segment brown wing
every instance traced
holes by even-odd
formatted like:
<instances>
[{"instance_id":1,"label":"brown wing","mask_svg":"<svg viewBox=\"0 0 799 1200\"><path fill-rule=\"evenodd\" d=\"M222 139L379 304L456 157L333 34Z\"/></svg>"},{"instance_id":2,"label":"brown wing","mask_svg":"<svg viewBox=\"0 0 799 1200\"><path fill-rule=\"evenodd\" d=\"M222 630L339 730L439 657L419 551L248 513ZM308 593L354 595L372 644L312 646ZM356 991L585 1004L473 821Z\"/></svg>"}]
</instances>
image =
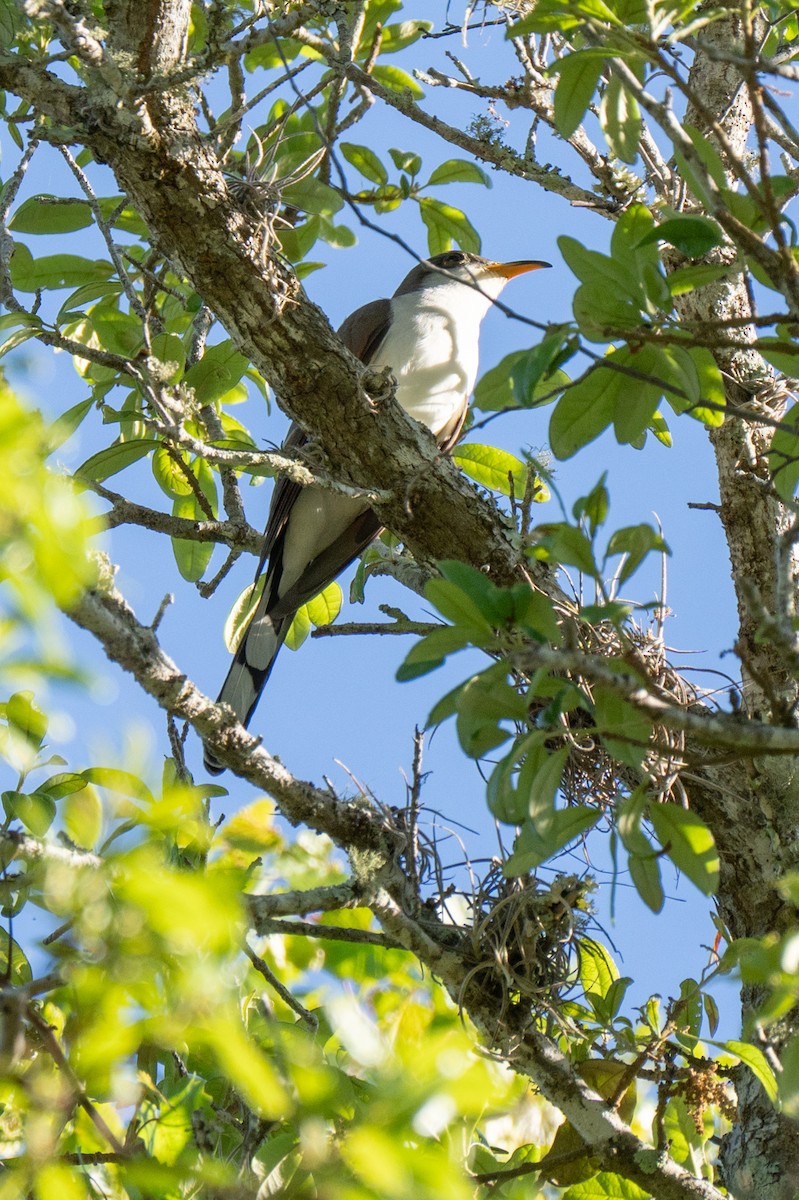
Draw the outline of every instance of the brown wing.
<instances>
[{"instance_id":1,"label":"brown wing","mask_svg":"<svg viewBox=\"0 0 799 1200\"><path fill-rule=\"evenodd\" d=\"M390 300L381 299L364 305L348 316L338 330L338 335L350 351L367 365L388 333L391 314ZM255 574L256 581L260 576L265 565L280 542L293 506L301 490L300 486L282 474L275 483L261 556ZM341 571L379 534L381 527L373 522L359 522L352 532L358 537L346 546L331 546L323 557L332 564L334 547L341 555ZM309 439L299 426L292 423L282 448L288 451L299 450ZM306 598L310 598L330 580L324 578L325 565L316 559L313 578L323 580ZM285 597L280 607L288 611ZM296 602L295 608L306 601L301 599Z\"/></svg>"}]
</instances>

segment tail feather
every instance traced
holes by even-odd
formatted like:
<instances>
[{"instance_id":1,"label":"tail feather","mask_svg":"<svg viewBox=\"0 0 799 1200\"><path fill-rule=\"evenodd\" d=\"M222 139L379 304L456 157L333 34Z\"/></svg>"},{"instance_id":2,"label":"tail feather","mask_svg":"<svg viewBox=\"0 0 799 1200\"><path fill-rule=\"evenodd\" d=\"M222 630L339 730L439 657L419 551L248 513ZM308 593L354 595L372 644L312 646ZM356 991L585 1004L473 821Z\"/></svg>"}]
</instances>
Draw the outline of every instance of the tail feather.
<instances>
[{"instance_id":1,"label":"tail feather","mask_svg":"<svg viewBox=\"0 0 799 1200\"><path fill-rule=\"evenodd\" d=\"M261 612L257 610L240 643L217 699L217 703L226 704L234 711L241 723L247 726L270 675L276 658L291 623L291 617L283 617L273 620L266 611ZM204 753L204 764L209 773L217 775L223 772L225 768L207 747Z\"/></svg>"}]
</instances>

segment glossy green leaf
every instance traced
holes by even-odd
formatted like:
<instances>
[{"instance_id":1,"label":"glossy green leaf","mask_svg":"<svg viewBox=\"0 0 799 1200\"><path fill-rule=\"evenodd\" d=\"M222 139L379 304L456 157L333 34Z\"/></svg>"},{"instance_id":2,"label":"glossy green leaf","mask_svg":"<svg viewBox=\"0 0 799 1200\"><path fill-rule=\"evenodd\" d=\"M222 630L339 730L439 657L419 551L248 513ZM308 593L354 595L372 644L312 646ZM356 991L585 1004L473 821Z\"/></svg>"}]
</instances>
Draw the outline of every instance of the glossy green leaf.
<instances>
[{"instance_id":1,"label":"glossy green leaf","mask_svg":"<svg viewBox=\"0 0 799 1200\"><path fill-rule=\"evenodd\" d=\"M514 845L513 851L504 865L504 873L509 877L514 877L535 869L572 842L578 839L597 823L601 815L599 809L579 805L555 811L547 836L542 837L529 822L525 823Z\"/></svg>"},{"instance_id":2,"label":"glossy green leaf","mask_svg":"<svg viewBox=\"0 0 799 1200\"><path fill-rule=\"evenodd\" d=\"M414 19L383 25L380 46L380 55L395 53L414 43L425 33L433 28L433 22L425 20ZM364 47L367 51L370 47Z\"/></svg>"},{"instance_id":3,"label":"glossy green leaf","mask_svg":"<svg viewBox=\"0 0 799 1200\"><path fill-rule=\"evenodd\" d=\"M112 264L103 260L93 260L70 254L61 254L33 257L29 249L21 243L16 243L11 261L11 278L13 287L23 292L35 292L39 290L73 288L89 283L107 279L114 271Z\"/></svg>"},{"instance_id":4,"label":"glossy green leaf","mask_svg":"<svg viewBox=\"0 0 799 1200\"><path fill-rule=\"evenodd\" d=\"M28 199L15 210L9 224L10 229L19 233L38 235L64 234L89 226L94 220L88 201L79 199L66 199L47 194L39 194Z\"/></svg>"},{"instance_id":5,"label":"glossy green leaf","mask_svg":"<svg viewBox=\"0 0 799 1200\"><path fill-rule=\"evenodd\" d=\"M178 496L187 496L192 494L190 463L188 452L172 446L161 444L153 451L152 466L154 478L166 495L173 499Z\"/></svg>"},{"instance_id":6,"label":"glossy green leaf","mask_svg":"<svg viewBox=\"0 0 799 1200\"><path fill-rule=\"evenodd\" d=\"M76 477L101 482L124 469L153 451L157 444L151 439L134 439L126 442L117 442L93 455L76 470Z\"/></svg>"},{"instance_id":7,"label":"glossy green leaf","mask_svg":"<svg viewBox=\"0 0 799 1200\"><path fill-rule=\"evenodd\" d=\"M446 625L432 631L417 642L408 653L396 673L397 682L406 682L422 676L439 667L449 654L464 648L470 642L469 633L463 627Z\"/></svg>"},{"instance_id":8,"label":"glossy green leaf","mask_svg":"<svg viewBox=\"0 0 799 1200\"><path fill-rule=\"evenodd\" d=\"M537 555L562 565L575 567L593 577L599 577L599 572L590 542L582 530L566 523L539 526L540 537L536 545Z\"/></svg>"},{"instance_id":9,"label":"glossy green leaf","mask_svg":"<svg viewBox=\"0 0 799 1200\"><path fill-rule=\"evenodd\" d=\"M48 440L51 450L56 450L71 437L94 406L94 400L90 397L88 399L78 402L55 420L51 426L48 435Z\"/></svg>"},{"instance_id":10,"label":"glossy green leaf","mask_svg":"<svg viewBox=\"0 0 799 1200\"><path fill-rule=\"evenodd\" d=\"M580 937L578 944L578 958L580 983L585 993L593 993L603 998L607 995L613 983L619 979L619 971L612 956L604 945L588 937Z\"/></svg>"},{"instance_id":11,"label":"glossy green leaf","mask_svg":"<svg viewBox=\"0 0 799 1200\"><path fill-rule=\"evenodd\" d=\"M482 486L510 497L511 491L511 479L513 482L513 493L518 499L524 494L527 476L527 465L508 452L496 447L471 443L461 443L452 453L453 459L469 477Z\"/></svg>"},{"instance_id":12,"label":"glossy green leaf","mask_svg":"<svg viewBox=\"0 0 799 1200\"><path fill-rule=\"evenodd\" d=\"M103 827L103 809L99 795L93 787L85 786L82 790L74 792L67 796L61 808L61 814L67 835L76 845L92 850L100 840Z\"/></svg>"},{"instance_id":13,"label":"glossy green leaf","mask_svg":"<svg viewBox=\"0 0 799 1200\"><path fill-rule=\"evenodd\" d=\"M301 607L295 614L284 643L292 650L297 650L309 636L311 627L328 624L336 619L343 603L343 594L339 585L334 581L313 599Z\"/></svg>"},{"instance_id":14,"label":"glossy green leaf","mask_svg":"<svg viewBox=\"0 0 799 1200\"><path fill-rule=\"evenodd\" d=\"M597 684L592 690L596 725L603 742L611 754L620 761L636 770L640 768L649 749L652 730L652 723L633 705L609 688Z\"/></svg>"},{"instance_id":15,"label":"glossy green leaf","mask_svg":"<svg viewBox=\"0 0 799 1200\"><path fill-rule=\"evenodd\" d=\"M414 78L405 71L395 66L378 63L372 70L372 77L390 91L403 95L409 93L412 98L416 100L421 99L424 95L424 90Z\"/></svg>"},{"instance_id":16,"label":"glossy green leaf","mask_svg":"<svg viewBox=\"0 0 799 1200\"><path fill-rule=\"evenodd\" d=\"M151 804L155 802L150 790L144 782L132 773L115 768L93 767L81 772L86 782L102 787L112 792Z\"/></svg>"},{"instance_id":17,"label":"glossy green leaf","mask_svg":"<svg viewBox=\"0 0 799 1200\"><path fill-rule=\"evenodd\" d=\"M378 185L382 185L388 183L388 174L384 166L375 152L366 146L346 142L339 144L339 148L344 158L367 179Z\"/></svg>"},{"instance_id":18,"label":"glossy green leaf","mask_svg":"<svg viewBox=\"0 0 799 1200\"><path fill-rule=\"evenodd\" d=\"M562 1193L560 1200L649 1200L650 1193L631 1181L610 1172L600 1172L588 1180L575 1184Z\"/></svg>"},{"instance_id":19,"label":"glossy green leaf","mask_svg":"<svg viewBox=\"0 0 799 1200\"><path fill-rule=\"evenodd\" d=\"M261 575L257 581L250 585L238 596L231 609L225 622L223 630L223 639L228 652L232 654L236 652L248 624L254 613L262 594L265 583L265 576Z\"/></svg>"},{"instance_id":20,"label":"glossy green leaf","mask_svg":"<svg viewBox=\"0 0 799 1200\"><path fill-rule=\"evenodd\" d=\"M649 553L653 551L668 555L670 551L668 546L660 534L648 524L643 523L638 525L622 528L614 532L609 541L607 553L609 557L618 554L626 555L624 563L618 573L619 584L625 582L634 572Z\"/></svg>"},{"instance_id":21,"label":"glossy green leaf","mask_svg":"<svg viewBox=\"0 0 799 1200\"><path fill-rule=\"evenodd\" d=\"M432 186L444 184L469 182L478 183L490 188L493 182L487 172L476 163L470 160L450 159L435 168L429 178L426 186Z\"/></svg>"},{"instance_id":22,"label":"glossy green leaf","mask_svg":"<svg viewBox=\"0 0 799 1200\"><path fill-rule=\"evenodd\" d=\"M559 134L564 138L569 138L578 128L594 96L605 60L592 51L571 53L556 64L558 76L554 98L554 123Z\"/></svg>"},{"instance_id":23,"label":"glossy green leaf","mask_svg":"<svg viewBox=\"0 0 799 1200\"><path fill-rule=\"evenodd\" d=\"M22 948L16 940L5 930L0 930L0 975L7 986L20 987L32 981L33 975L29 962Z\"/></svg>"},{"instance_id":24,"label":"glossy green leaf","mask_svg":"<svg viewBox=\"0 0 799 1200\"><path fill-rule=\"evenodd\" d=\"M333 623L339 615L343 602L343 593L339 584L334 581L310 601L306 605L309 618L314 626L321 626Z\"/></svg>"},{"instance_id":25,"label":"glossy green leaf","mask_svg":"<svg viewBox=\"0 0 799 1200\"><path fill-rule=\"evenodd\" d=\"M718 886L719 872L719 859L713 836L706 824L693 811L671 802L661 804L652 802L649 807L650 818L659 841L674 864L706 895L712 895Z\"/></svg>"},{"instance_id":26,"label":"glossy green leaf","mask_svg":"<svg viewBox=\"0 0 799 1200\"><path fill-rule=\"evenodd\" d=\"M207 348L202 358L186 371L185 384L194 389L198 405L204 405L220 399L236 385L243 376L249 365L248 359L238 351L229 339Z\"/></svg>"},{"instance_id":27,"label":"glossy green leaf","mask_svg":"<svg viewBox=\"0 0 799 1200\"><path fill-rule=\"evenodd\" d=\"M197 522L215 519L217 511L217 492L215 474L203 459L197 459L189 468L197 483L210 511L210 519L193 488L185 495L178 494L173 501L173 515ZM197 582L202 578L213 554L214 543L172 537L171 541L174 555L180 573L188 582Z\"/></svg>"},{"instance_id":28,"label":"glossy green leaf","mask_svg":"<svg viewBox=\"0 0 799 1200\"><path fill-rule=\"evenodd\" d=\"M32 835L42 837L46 834L56 815L56 802L49 796L35 792L28 794L17 791L2 792L2 803L8 820L19 820Z\"/></svg>"},{"instance_id":29,"label":"glossy green leaf","mask_svg":"<svg viewBox=\"0 0 799 1200\"><path fill-rule=\"evenodd\" d=\"M557 403L550 420L549 437L551 448L556 457L562 460L569 458L600 435L610 424L614 417L616 402L629 382L621 373L600 364L567 389Z\"/></svg>"},{"instance_id":30,"label":"glossy green leaf","mask_svg":"<svg viewBox=\"0 0 799 1200\"><path fill-rule=\"evenodd\" d=\"M647 234L641 244L665 242L675 247L688 257L699 258L723 242L723 234L719 227L711 220L701 216L681 215L663 221Z\"/></svg>"},{"instance_id":31,"label":"glossy green leaf","mask_svg":"<svg viewBox=\"0 0 799 1200\"><path fill-rule=\"evenodd\" d=\"M412 177L418 174L421 167L422 161L421 157L416 153L392 148L388 152L396 168L401 171L406 173Z\"/></svg>"},{"instance_id":32,"label":"glossy green leaf","mask_svg":"<svg viewBox=\"0 0 799 1200\"><path fill-rule=\"evenodd\" d=\"M34 701L33 693L29 691L20 691L12 695L0 710L5 717L8 724L16 734L23 738L35 749L40 749L47 732L48 722L45 714Z\"/></svg>"},{"instance_id":33,"label":"glossy green leaf","mask_svg":"<svg viewBox=\"0 0 799 1200\"><path fill-rule=\"evenodd\" d=\"M428 232L428 243L430 255L434 255L451 250L454 241L467 253L480 253L480 236L462 211L430 197L424 197L419 200L420 214Z\"/></svg>"},{"instance_id":34,"label":"glossy green leaf","mask_svg":"<svg viewBox=\"0 0 799 1200\"><path fill-rule=\"evenodd\" d=\"M438 610L443 616L457 625L462 626L474 634L476 638L490 639L492 632L491 626L481 609L472 597L458 585L446 579L434 579L429 581L425 587L425 596Z\"/></svg>"},{"instance_id":35,"label":"glossy green leaf","mask_svg":"<svg viewBox=\"0 0 799 1200\"><path fill-rule=\"evenodd\" d=\"M730 1040L723 1043L713 1042L712 1044L736 1056L751 1070L763 1087L772 1103L776 1101L778 1093L778 1088L776 1076L764 1052L760 1048L749 1043L736 1040Z\"/></svg>"},{"instance_id":36,"label":"glossy green leaf","mask_svg":"<svg viewBox=\"0 0 799 1200\"><path fill-rule=\"evenodd\" d=\"M637 158L642 125L640 110L637 100L614 73L606 86L600 106L600 124L612 154L625 163L634 164Z\"/></svg>"}]
</instances>

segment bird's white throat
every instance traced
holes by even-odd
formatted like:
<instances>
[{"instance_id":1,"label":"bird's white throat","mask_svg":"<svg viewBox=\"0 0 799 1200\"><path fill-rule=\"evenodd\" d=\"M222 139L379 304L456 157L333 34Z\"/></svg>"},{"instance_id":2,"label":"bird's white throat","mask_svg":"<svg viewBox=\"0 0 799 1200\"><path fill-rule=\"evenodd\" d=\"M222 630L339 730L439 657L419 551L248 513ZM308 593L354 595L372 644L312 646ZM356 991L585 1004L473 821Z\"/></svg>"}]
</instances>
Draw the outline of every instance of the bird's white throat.
<instances>
[{"instance_id":1,"label":"bird's white throat","mask_svg":"<svg viewBox=\"0 0 799 1200\"><path fill-rule=\"evenodd\" d=\"M397 400L410 415L438 434L457 412L473 389L478 369L478 340L480 324L506 281L499 277L480 281L480 290L442 275L441 279L420 290L394 297L391 301L391 326L371 365L378 367L389 366L397 381Z\"/></svg>"}]
</instances>

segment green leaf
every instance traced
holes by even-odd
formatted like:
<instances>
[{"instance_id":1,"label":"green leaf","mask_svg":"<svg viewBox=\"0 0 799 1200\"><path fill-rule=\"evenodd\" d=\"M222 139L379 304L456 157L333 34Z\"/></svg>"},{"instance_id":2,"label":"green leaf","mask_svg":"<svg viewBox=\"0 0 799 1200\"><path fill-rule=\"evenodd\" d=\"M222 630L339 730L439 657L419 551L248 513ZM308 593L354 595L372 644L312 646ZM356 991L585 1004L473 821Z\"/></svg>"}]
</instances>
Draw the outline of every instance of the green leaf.
<instances>
[{"instance_id":1,"label":"green leaf","mask_svg":"<svg viewBox=\"0 0 799 1200\"><path fill-rule=\"evenodd\" d=\"M64 234L92 225L93 216L87 201L79 199L65 199L48 194L40 194L30 198L17 208L9 222L9 228L17 232L36 235Z\"/></svg>"},{"instance_id":2,"label":"green leaf","mask_svg":"<svg viewBox=\"0 0 799 1200\"><path fill-rule=\"evenodd\" d=\"M638 893L650 909L656 913L661 911L665 900L660 876L659 855L641 828L641 823L646 796L645 790L640 788L618 805L617 818L618 830L629 856L629 868L631 877Z\"/></svg>"},{"instance_id":3,"label":"green leaf","mask_svg":"<svg viewBox=\"0 0 799 1200\"><path fill-rule=\"evenodd\" d=\"M594 96L604 64L604 56L598 56L594 50L569 54L555 65L558 75L554 98L554 124L559 134L564 138L569 139L580 124Z\"/></svg>"},{"instance_id":4,"label":"green leaf","mask_svg":"<svg viewBox=\"0 0 799 1200\"><path fill-rule=\"evenodd\" d=\"M37 750L41 747L48 728L48 721L46 716L33 700L33 693L28 691L14 693L3 707L4 713L9 726L33 748Z\"/></svg>"},{"instance_id":5,"label":"green leaf","mask_svg":"<svg viewBox=\"0 0 799 1200\"><path fill-rule=\"evenodd\" d=\"M380 55L395 53L414 43L425 33L433 28L433 22L415 19L383 25L380 45ZM366 46L362 48L368 53L370 47Z\"/></svg>"},{"instance_id":6,"label":"green leaf","mask_svg":"<svg viewBox=\"0 0 799 1200\"><path fill-rule=\"evenodd\" d=\"M184 380L186 385L194 389L198 404L205 405L220 399L236 385L243 376L249 365L248 358L237 351L230 339L206 348L204 356L187 371Z\"/></svg>"},{"instance_id":7,"label":"green leaf","mask_svg":"<svg viewBox=\"0 0 799 1200\"><path fill-rule=\"evenodd\" d=\"M478 758L508 739L512 734L500 726L502 721L517 721L523 719L526 711L526 700L507 680L507 668L500 663L473 677L462 686L458 700L456 727L459 740L465 753L473 758Z\"/></svg>"},{"instance_id":8,"label":"green leaf","mask_svg":"<svg viewBox=\"0 0 799 1200\"><path fill-rule=\"evenodd\" d=\"M30 965L22 948L10 934L0 929L0 975L7 984L13 986L21 986L32 981L33 977Z\"/></svg>"},{"instance_id":9,"label":"green leaf","mask_svg":"<svg viewBox=\"0 0 799 1200\"><path fill-rule=\"evenodd\" d=\"M656 354L651 353L652 348L645 346L632 353L626 346L608 356L616 363L649 378L638 378L619 373L624 385L619 391L614 408L614 432L619 443L637 446L653 419L663 392L662 382L657 374L659 363Z\"/></svg>"},{"instance_id":10,"label":"green leaf","mask_svg":"<svg viewBox=\"0 0 799 1200\"><path fill-rule=\"evenodd\" d=\"M540 536L535 546L536 557L545 557L547 561L553 561L559 564L573 566L594 578L599 578L599 572L590 542L582 530L564 522L539 526L538 532Z\"/></svg>"},{"instance_id":11,"label":"green leaf","mask_svg":"<svg viewBox=\"0 0 799 1200\"><path fill-rule=\"evenodd\" d=\"M2 802L6 815L10 820L17 819L36 837L44 837L56 815L56 802L50 797L36 792L29 794L13 791L2 793Z\"/></svg>"},{"instance_id":12,"label":"green leaf","mask_svg":"<svg viewBox=\"0 0 799 1200\"><path fill-rule=\"evenodd\" d=\"M325 216L329 216L340 211L343 206L344 202L340 195L331 187L313 176L308 177L288 186L282 191L282 197L284 202L302 211Z\"/></svg>"},{"instance_id":13,"label":"green leaf","mask_svg":"<svg viewBox=\"0 0 799 1200\"><path fill-rule=\"evenodd\" d=\"M727 278L740 271L740 266L735 264L707 264L703 263L679 268L670 274L667 281L670 291L674 297L689 293L708 284Z\"/></svg>"},{"instance_id":14,"label":"green leaf","mask_svg":"<svg viewBox=\"0 0 799 1200\"><path fill-rule=\"evenodd\" d=\"M334 581L315 597L307 603L306 607L309 618L313 625L317 627L333 623L339 615L343 602L343 593L339 584Z\"/></svg>"},{"instance_id":15,"label":"green leaf","mask_svg":"<svg viewBox=\"0 0 799 1200\"><path fill-rule=\"evenodd\" d=\"M470 641L468 633L463 627L446 625L432 631L415 643L396 672L397 682L406 682L424 675L438 668L449 654L464 648Z\"/></svg>"},{"instance_id":16,"label":"green leaf","mask_svg":"<svg viewBox=\"0 0 799 1200\"><path fill-rule=\"evenodd\" d=\"M554 409L550 422L549 437L551 448L557 458L565 460L599 436L610 424L613 419L617 400L630 382L620 373L599 364L566 390Z\"/></svg>"},{"instance_id":17,"label":"green leaf","mask_svg":"<svg viewBox=\"0 0 799 1200\"><path fill-rule=\"evenodd\" d=\"M204 542L172 537L171 541L174 555L180 573L188 582L197 582L202 578L213 554L214 542ZM211 510L212 517L216 517L217 507L217 493L215 476L209 465L202 459L197 459L190 467ZM198 522L210 519L193 490L189 494L176 496L173 502L173 515Z\"/></svg>"},{"instance_id":18,"label":"green leaf","mask_svg":"<svg viewBox=\"0 0 799 1200\"><path fill-rule=\"evenodd\" d=\"M500 626L506 623L514 613L514 596L510 590L498 588L485 573L467 564L454 560L442 560L438 564L442 577L459 588L474 601L483 617L492 625Z\"/></svg>"},{"instance_id":19,"label":"green leaf","mask_svg":"<svg viewBox=\"0 0 799 1200\"><path fill-rule=\"evenodd\" d=\"M47 781L36 788L36 793L47 795L56 801L74 794L85 789L87 785L82 773L66 772L51 776Z\"/></svg>"},{"instance_id":20,"label":"green leaf","mask_svg":"<svg viewBox=\"0 0 799 1200\"><path fill-rule=\"evenodd\" d=\"M650 231L642 240L641 245L660 242L665 242L675 247L688 257L695 258L702 257L715 247L723 243L723 233L713 221L701 216L679 215L663 222Z\"/></svg>"},{"instance_id":21,"label":"green leaf","mask_svg":"<svg viewBox=\"0 0 799 1200\"><path fill-rule=\"evenodd\" d=\"M602 476L587 495L578 499L573 506L572 512L575 519L579 521L584 521L588 523L589 532L592 537L605 522L608 515L610 500L606 484L607 472L603 472Z\"/></svg>"},{"instance_id":22,"label":"green leaf","mask_svg":"<svg viewBox=\"0 0 799 1200\"><path fill-rule=\"evenodd\" d=\"M115 308L97 306L92 312L90 318L91 325L97 335L102 349L126 358L133 358L143 345L143 328L138 318L130 314L122 312Z\"/></svg>"},{"instance_id":23,"label":"green leaf","mask_svg":"<svg viewBox=\"0 0 799 1200\"><path fill-rule=\"evenodd\" d=\"M307 608L303 605L294 615L284 644L292 651L298 650L310 634L311 622L307 612Z\"/></svg>"},{"instance_id":24,"label":"green leaf","mask_svg":"<svg viewBox=\"0 0 799 1200\"><path fill-rule=\"evenodd\" d=\"M452 452L452 458L470 478L482 486L510 497L511 492L510 479L513 479L513 494L519 499L524 494L527 477L527 465L508 452L492 446L469 443L462 443Z\"/></svg>"},{"instance_id":25,"label":"green leaf","mask_svg":"<svg viewBox=\"0 0 799 1200\"><path fill-rule=\"evenodd\" d=\"M523 360L526 351L515 351L503 358L497 366L488 370L477 383L474 392L474 405L482 411L498 411L519 406L519 401L515 392L512 368Z\"/></svg>"},{"instance_id":26,"label":"green leaf","mask_svg":"<svg viewBox=\"0 0 799 1200\"><path fill-rule=\"evenodd\" d=\"M776 1076L763 1051L758 1047L746 1042L733 1040L722 1043L712 1041L711 1044L736 1056L751 1070L763 1087L772 1103L776 1101L778 1093L778 1088Z\"/></svg>"},{"instance_id":27,"label":"green leaf","mask_svg":"<svg viewBox=\"0 0 799 1200\"><path fill-rule=\"evenodd\" d=\"M462 588L446 579L434 579L429 580L425 588L425 596L447 619L469 631L478 640L490 640L492 636L492 627L478 605Z\"/></svg>"},{"instance_id":28,"label":"green leaf","mask_svg":"<svg viewBox=\"0 0 799 1200\"><path fill-rule=\"evenodd\" d=\"M34 292L38 290L72 288L109 278L114 269L111 263L101 260L92 260L75 255L63 254L33 257L29 249L21 243L16 243L11 261L11 277L13 287L23 292Z\"/></svg>"},{"instance_id":29,"label":"green leaf","mask_svg":"<svg viewBox=\"0 0 799 1200\"><path fill-rule=\"evenodd\" d=\"M625 582L634 572L646 556L652 551L668 555L670 551L668 546L660 534L645 522L635 526L625 527L614 532L608 544L607 555L623 554L628 555L618 575L619 583Z\"/></svg>"},{"instance_id":30,"label":"green leaf","mask_svg":"<svg viewBox=\"0 0 799 1200\"><path fill-rule=\"evenodd\" d=\"M340 143L339 148L344 158L366 178L377 185L385 185L388 181L388 173L376 153L366 146L349 143Z\"/></svg>"},{"instance_id":31,"label":"green leaf","mask_svg":"<svg viewBox=\"0 0 799 1200\"><path fill-rule=\"evenodd\" d=\"M465 252L479 254L481 246L479 235L461 210L430 197L423 197L418 202L422 219L428 231L428 243L430 255L435 255L450 250L455 241Z\"/></svg>"},{"instance_id":32,"label":"green leaf","mask_svg":"<svg viewBox=\"0 0 799 1200\"><path fill-rule=\"evenodd\" d=\"M609 256L587 248L578 240L566 235L561 235L558 239L558 246L569 269L584 283L597 283L630 299L636 299L639 291L639 279L632 261L623 262L620 258Z\"/></svg>"},{"instance_id":33,"label":"green leaf","mask_svg":"<svg viewBox=\"0 0 799 1200\"><path fill-rule=\"evenodd\" d=\"M471 182L481 184L489 188L493 185L489 175L476 163L470 160L452 159L446 161L435 168L429 178L425 186L462 182Z\"/></svg>"},{"instance_id":34,"label":"green leaf","mask_svg":"<svg viewBox=\"0 0 799 1200\"><path fill-rule=\"evenodd\" d=\"M154 805L154 799L152 793L143 781L131 773L114 768L93 767L81 772L86 782L102 787L112 792Z\"/></svg>"},{"instance_id":35,"label":"green leaf","mask_svg":"<svg viewBox=\"0 0 799 1200\"><path fill-rule=\"evenodd\" d=\"M119 472L148 454L155 448L156 444L153 439L134 439L126 442L117 442L93 455L76 470L76 477L101 482Z\"/></svg>"},{"instance_id":36,"label":"green leaf","mask_svg":"<svg viewBox=\"0 0 799 1200\"><path fill-rule=\"evenodd\" d=\"M525 823L514 845L514 850L504 865L504 874L509 877L521 875L533 870L592 828L602 816L598 809L579 805L556 811L545 838L541 836L529 821Z\"/></svg>"},{"instance_id":37,"label":"green leaf","mask_svg":"<svg viewBox=\"0 0 799 1200\"><path fill-rule=\"evenodd\" d=\"M154 477L161 488L170 499L180 496L187 496L192 494L192 487L187 476L190 472L188 451L172 448L162 444L157 446L152 456L152 468Z\"/></svg>"},{"instance_id":38,"label":"green leaf","mask_svg":"<svg viewBox=\"0 0 799 1200\"><path fill-rule=\"evenodd\" d=\"M689 410L691 416L710 427L721 427L725 418L726 394L721 372L710 351L700 347L695 347L688 350L697 372L700 396L705 403L699 403Z\"/></svg>"},{"instance_id":39,"label":"green leaf","mask_svg":"<svg viewBox=\"0 0 799 1200\"><path fill-rule=\"evenodd\" d=\"M412 177L418 174L422 161L420 156L413 152L393 148L389 150L389 154L396 168L401 171L406 173Z\"/></svg>"},{"instance_id":40,"label":"green leaf","mask_svg":"<svg viewBox=\"0 0 799 1200\"><path fill-rule=\"evenodd\" d=\"M234 654L238 648L247 626L254 613L263 592L266 577L262 574L256 581L241 592L234 603L225 622L223 630L223 637L225 645L229 653Z\"/></svg>"},{"instance_id":41,"label":"green leaf","mask_svg":"<svg viewBox=\"0 0 799 1200\"><path fill-rule=\"evenodd\" d=\"M294 616L286 640L286 645L293 650L297 650L307 638L312 626L331 624L339 614L343 601L343 594L339 584L334 581L321 592L301 607Z\"/></svg>"},{"instance_id":42,"label":"green leaf","mask_svg":"<svg viewBox=\"0 0 799 1200\"><path fill-rule=\"evenodd\" d=\"M50 427L48 434L48 441L51 451L58 449L70 438L80 425L94 405L94 400L90 397L77 403L56 419Z\"/></svg>"},{"instance_id":43,"label":"green leaf","mask_svg":"<svg viewBox=\"0 0 799 1200\"><path fill-rule=\"evenodd\" d=\"M651 722L634 706L609 688L597 684L593 689L594 711L597 728L607 749L615 758L634 769L640 768L649 749L652 727Z\"/></svg>"},{"instance_id":44,"label":"green leaf","mask_svg":"<svg viewBox=\"0 0 799 1200\"><path fill-rule=\"evenodd\" d=\"M671 860L705 895L712 895L718 887L719 871L719 859L712 833L704 822L692 811L674 803L652 803L649 807L649 815L657 837Z\"/></svg>"},{"instance_id":45,"label":"green leaf","mask_svg":"<svg viewBox=\"0 0 799 1200\"><path fill-rule=\"evenodd\" d=\"M585 993L592 993L604 998L608 993L614 981L619 980L619 971L610 953L602 944L587 937L582 937L577 941L580 983Z\"/></svg>"},{"instance_id":46,"label":"green leaf","mask_svg":"<svg viewBox=\"0 0 799 1200\"><path fill-rule=\"evenodd\" d=\"M637 100L624 86L619 78L614 73L607 84L600 106L600 124L612 154L625 163L634 164L637 158L642 125L640 110Z\"/></svg>"},{"instance_id":47,"label":"green leaf","mask_svg":"<svg viewBox=\"0 0 799 1200\"><path fill-rule=\"evenodd\" d=\"M634 1183L620 1176L607 1172L601 1172L590 1179L571 1186L561 1195L560 1200L649 1200L650 1192L644 1190ZM652 1169L657 1169L653 1160Z\"/></svg>"},{"instance_id":48,"label":"green leaf","mask_svg":"<svg viewBox=\"0 0 799 1200\"><path fill-rule=\"evenodd\" d=\"M405 71L393 65L379 64L372 68L371 76L390 91L403 95L407 92L415 99L421 99L424 95L424 90L414 78Z\"/></svg>"},{"instance_id":49,"label":"green leaf","mask_svg":"<svg viewBox=\"0 0 799 1200\"><path fill-rule=\"evenodd\" d=\"M67 797L62 807L62 817L67 835L76 845L92 850L100 840L103 827L103 810L100 798L95 788L84 786L83 790L74 792Z\"/></svg>"}]
</instances>

